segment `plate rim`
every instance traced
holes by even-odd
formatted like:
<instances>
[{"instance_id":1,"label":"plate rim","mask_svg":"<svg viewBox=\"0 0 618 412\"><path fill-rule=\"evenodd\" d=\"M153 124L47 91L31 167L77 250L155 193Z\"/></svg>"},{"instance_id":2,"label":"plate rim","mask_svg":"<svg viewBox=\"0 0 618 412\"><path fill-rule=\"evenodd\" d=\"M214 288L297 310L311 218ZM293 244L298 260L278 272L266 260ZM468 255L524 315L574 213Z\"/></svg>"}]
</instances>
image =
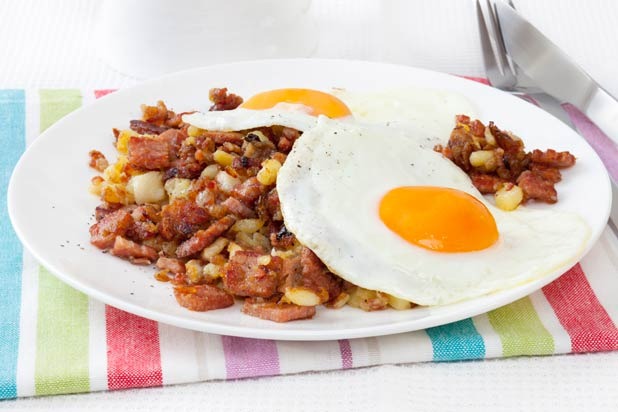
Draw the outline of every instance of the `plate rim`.
<instances>
[{"instance_id":1,"label":"plate rim","mask_svg":"<svg viewBox=\"0 0 618 412\"><path fill-rule=\"evenodd\" d=\"M310 341L371 337L416 331L453 322L484 313L524 297L550 283L565 272L540 278L516 287L465 301L473 302L481 298L488 300L487 304L441 315L432 315L424 318L407 320L377 326L375 325L319 331L311 330L262 329L258 327L244 326L232 326L214 322L181 317L150 309L138 304L102 292L80 281L78 277L66 274L32 247L20 225L16 224L15 179L27 158L28 153L49 135L53 135L54 131L81 114L85 110L96 110L96 101L77 109L56 122L39 135L24 151L12 171L7 190L7 204L9 219L18 238L22 244L37 261L63 282L87 295L104 303L148 319L179 327L210 333L240 337L297 341ZM306 61L316 64L341 62L395 68L454 78L490 88L496 92L507 93L462 76L421 68L399 64L350 59L328 59L295 58L291 59L271 59L251 60L211 65L184 70L149 79L127 88L123 88L98 100L114 98L121 99L137 88L147 88L156 83L205 71L235 66L243 66L253 64L299 64ZM584 138L579 136L595 156L595 161L603 165L604 186L609 194L609 201L602 215L608 217L611 209L611 182L608 172L597 153ZM597 242L603 231L602 229L596 236L592 236L587 245L575 259L573 264L577 264ZM536 109L550 116L537 106ZM411 329L409 323L414 325Z\"/></svg>"}]
</instances>

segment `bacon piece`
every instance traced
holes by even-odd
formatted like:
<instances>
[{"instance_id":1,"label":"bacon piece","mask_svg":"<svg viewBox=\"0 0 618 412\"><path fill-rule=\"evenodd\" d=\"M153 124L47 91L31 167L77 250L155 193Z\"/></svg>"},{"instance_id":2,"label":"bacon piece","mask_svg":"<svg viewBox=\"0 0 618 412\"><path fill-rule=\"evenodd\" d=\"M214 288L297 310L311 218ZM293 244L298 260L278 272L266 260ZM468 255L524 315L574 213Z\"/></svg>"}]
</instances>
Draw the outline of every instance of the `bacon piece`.
<instances>
[{"instance_id":1,"label":"bacon piece","mask_svg":"<svg viewBox=\"0 0 618 412\"><path fill-rule=\"evenodd\" d=\"M571 153L567 151L561 152L557 152L553 149L549 149L543 152L543 151L536 149L530 153L530 158L532 162L554 168L565 168L573 166L576 162L576 158Z\"/></svg>"},{"instance_id":2,"label":"bacon piece","mask_svg":"<svg viewBox=\"0 0 618 412\"><path fill-rule=\"evenodd\" d=\"M543 177L530 171L525 171L518 178L517 183L524 193L524 201L531 199L533 199L552 204L557 202L557 193L555 189L554 184L550 181L543 179Z\"/></svg>"},{"instance_id":3,"label":"bacon piece","mask_svg":"<svg viewBox=\"0 0 618 412\"><path fill-rule=\"evenodd\" d=\"M220 204L227 208L228 213L232 214L240 218L251 218L255 217L255 212L239 200L233 197L229 197Z\"/></svg>"},{"instance_id":4,"label":"bacon piece","mask_svg":"<svg viewBox=\"0 0 618 412\"><path fill-rule=\"evenodd\" d=\"M107 249L113 246L117 236L123 236L129 229L133 223L133 219L126 209L120 209L113 212L106 214L101 220L90 227L91 243L101 249Z\"/></svg>"},{"instance_id":5,"label":"bacon piece","mask_svg":"<svg viewBox=\"0 0 618 412\"><path fill-rule=\"evenodd\" d=\"M176 157L178 152L180 149L184 140L188 137L187 133L183 130L173 129L168 129L160 134L156 140L168 142L168 151L170 158Z\"/></svg>"},{"instance_id":6,"label":"bacon piece","mask_svg":"<svg viewBox=\"0 0 618 412\"><path fill-rule=\"evenodd\" d=\"M174 289L174 295L178 303L182 306L192 311L196 311L200 312L224 308L234 305L234 299L231 295L215 286L203 284L202 285L182 286L176 286Z\"/></svg>"},{"instance_id":7,"label":"bacon piece","mask_svg":"<svg viewBox=\"0 0 618 412\"><path fill-rule=\"evenodd\" d=\"M458 125L452 130L447 147L450 151L451 155L450 159L459 167L466 172L470 170L471 166L469 162L470 155L476 148L473 139L471 135L464 126Z\"/></svg>"},{"instance_id":8,"label":"bacon piece","mask_svg":"<svg viewBox=\"0 0 618 412\"><path fill-rule=\"evenodd\" d=\"M281 214L280 209L280 202L276 188L274 188L266 194L261 196L258 201L256 205L256 210L260 218L265 221L274 220L281 220L280 217Z\"/></svg>"},{"instance_id":9,"label":"bacon piece","mask_svg":"<svg viewBox=\"0 0 618 412\"><path fill-rule=\"evenodd\" d=\"M188 199L175 199L172 203L163 207L161 214L161 221L159 227L160 233L164 239L169 240L176 238L185 238L191 235L198 230L203 228L209 222L210 217L207 211Z\"/></svg>"},{"instance_id":10,"label":"bacon piece","mask_svg":"<svg viewBox=\"0 0 618 412\"><path fill-rule=\"evenodd\" d=\"M176 251L176 255L181 258L190 256L201 251L212 243L232 226L236 220L233 216L226 216L211 224L207 229L196 232L191 238L180 244Z\"/></svg>"},{"instance_id":11,"label":"bacon piece","mask_svg":"<svg viewBox=\"0 0 618 412\"><path fill-rule=\"evenodd\" d=\"M168 270L172 273L176 274L177 273L186 273L186 268L184 262L178 259L170 258L161 256L157 261L156 265L158 269L164 270Z\"/></svg>"},{"instance_id":12,"label":"bacon piece","mask_svg":"<svg viewBox=\"0 0 618 412\"><path fill-rule=\"evenodd\" d=\"M242 133L234 132L211 131L207 131L201 134L203 135L201 136L209 138L213 140L215 144L220 145L227 143L231 143L239 146L243 144L244 140L244 136Z\"/></svg>"},{"instance_id":13,"label":"bacon piece","mask_svg":"<svg viewBox=\"0 0 618 412\"><path fill-rule=\"evenodd\" d=\"M91 150L89 153L90 159L89 166L102 173L109 165L109 163L105 157L104 154L97 150Z\"/></svg>"},{"instance_id":14,"label":"bacon piece","mask_svg":"<svg viewBox=\"0 0 618 412\"><path fill-rule=\"evenodd\" d=\"M141 205L134 208L131 213L133 220L133 225L127 234L127 237L133 240L140 241L140 242L146 239L155 237L158 233L158 228L157 224L160 219L159 213L160 209L156 206L147 204L145 205Z\"/></svg>"},{"instance_id":15,"label":"bacon piece","mask_svg":"<svg viewBox=\"0 0 618 412\"><path fill-rule=\"evenodd\" d=\"M232 169L247 169L251 167L256 167L260 166L263 159L259 158L252 158L245 156L235 156L232 162Z\"/></svg>"},{"instance_id":16,"label":"bacon piece","mask_svg":"<svg viewBox=\"0 0 618 412\"><path fill-rule=\"evenodd\" d=\"M287 303L265 302L261 302L250 298L246 298L241 310L245 314L263 319L281 323L295 320L312 318L316 312L316 308L313 306L299 306Z\"/></svg>"},{"instance_id":17,"label":"bacon piece","mask_svg":"<svg viewBox=\"0 0 618 412\"><path fill-rule=\"evenodd\" d=\"M209 97L213 104L209 110L212 111L217 111L232 110L238 107L243 101L242 97L236 95L232 93L228 94L228 88L213 88L209 90Z\"/></svg>"},{"instance_id":18,"label":"bacon piece","mask_svg":"<svg viewBox=\"0 0 618 412\"><path fill-rule=\"evenodd\" d=\"M114 204L104 203L95 208L95 218L98 223L102 218L111 213L117 210L122 207L122 206L118 204Z\"/></svg>"},{"instance_id":19,"label":"bacon piece","mask_svg":"<svg viewBox=\"0 0 618 412\"><path fill-rule=\"evenodd\" d=\"M138 120L130 120L130 128L136 132L140 134L149 134L158 135L164 132L170 128L166 126L159 126L155 124L146 121Z\"/></svg>"},{"instance_id":20,"label":"bacon piece","mask_svg":"<svg viewBox=\"0 0 618 412\"><path fill-rule=\"evenodd\" d=\"M471 173L470 177L473 184L482 194L492 194L496 192L502 184L507 183L507 180L501 178L497 176L487 174Z\"/></svg>"},{"instance_id":21,"label":"bacon piece","mask_svg":"<svg viewBox=\"0 0 618 412\"><path fill-rule=\"evenodd\" d=\"M129 164L135 167L150 170L157 170L170 167L170 143L166 140L140 136L131 136L128 145L128 160Z\"/></svg>"},{"instance_id":22,"label":"bacon piece","mask_svg":"<svg viewBox=\"0 0 618 412\"><path fill-rule=\"evenodd\" d=\"M524 148L523 142L518 138L512 134L504 132L495 125L493 121L490 121L488 126L498 145L500 147L508 154L514 154L512 153L522 152Z\"/></svg>"},{"instance_id":23,"label":"bacon piece","mask_svg":"<svg viewBox=\"0 0 618 412\"><path fill-rule=\"evenodd\" d=\"M470 123L470 130L473 135L479 137L484 137L485 130L485 126L484 125L480 120L476 119Z\"/></svg>"},{"instance_id":24,"label":"bacon piece","mask_svg":"<svg viewBox=\"0 0 618 412\"><path fill-rule=\"evenodd\" d=\"M270 237L269 238L272 246L279 249L288 249L294 246L295 237L292 233L288 231L284 224L275 232L270 233Z\"/></svg>"},{"instance_id":25,"label":"bacon piece","mask_svg":"<svg viewBox=\"0 0 618 412\"><path fill-rule=\"evenodd\" d=\"M530 163L530 171L540 176L545 180L549 181L553 183L557 183L561 181L562 177L561 178L561 173L559 169L543 165L544 164Z\"/></svg>"},{"instance_id":26,"label":"bacon piece","mask_svg":"<svg viewBox=\"0 0 618 412\"><path fill-rule=\"evenodd\" d=\"M271 256L268 265L260 265L258 259L262 254L252 251L237 251L230 259L226 265L223 281L225 289L234 294L240 296L263 297L265 298L270 297L276 292L279 279L279 273L281 270L282 259L276 256Z\"/></svg>"},{"instance_id":27,"label":"bacon piece","mask_svg":"<svg viewBox=\"0 0 618 412\"><path fill-rule=\"evenodd\" d=\"M326 290L328 296L325 301L331 300L337 297L342 291L342 285L339 279L334 276L326 267L313 251L306 247L302 247L301 254L301 259L303 286L311 288L316 291Z\"/></svg>"},{"instance_id":28,"label":"bacon piece","mask_svg":"<svg viewBox=\"0 0 618 412\"><path fill-rule=\"evenodd\" d=\"M116 236L113 247L110 252L115 256L123 258L127 258L133 262L131 263L142 264L149 264L156 260L158 256L157 251L149 246L145 246L124 238L121 236Z\"/></svg>"},{"instance_id":29,"label":"bacon piece","mask_svg":"<svg viewBox=\"0 0 618 412\"><path fill-rule=\"evenodd\" d=\"M237 199L242 201L245 205L250 206L266 189L266 187L260 184L256 177L251 177L246 180L240 184L235 187L232 191L231 196Z\"/></svg>"}]
</instances>

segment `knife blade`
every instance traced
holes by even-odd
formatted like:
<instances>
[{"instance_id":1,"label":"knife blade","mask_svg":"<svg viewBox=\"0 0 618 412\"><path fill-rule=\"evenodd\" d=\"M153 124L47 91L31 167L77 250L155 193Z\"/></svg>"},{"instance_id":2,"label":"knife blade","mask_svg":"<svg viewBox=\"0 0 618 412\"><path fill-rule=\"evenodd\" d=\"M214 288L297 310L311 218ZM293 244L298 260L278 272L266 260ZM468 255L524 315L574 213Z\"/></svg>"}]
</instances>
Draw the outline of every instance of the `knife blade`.
<instances>
[{"instance_id":1,"label":"knife blade","mask_svg":"<svg viewBox=\"0 0 618 412\"><path fill-rule=\"evenodd\" d=\"M539 88L561 101L571 103L583 112L602 129L609 138L618 144L618 101L598 84L565 53L535 27L510 6L500 1L495 1L495 7L506 50L511 58L528 77L534 81Z\"/></svg>"}]
</instances>

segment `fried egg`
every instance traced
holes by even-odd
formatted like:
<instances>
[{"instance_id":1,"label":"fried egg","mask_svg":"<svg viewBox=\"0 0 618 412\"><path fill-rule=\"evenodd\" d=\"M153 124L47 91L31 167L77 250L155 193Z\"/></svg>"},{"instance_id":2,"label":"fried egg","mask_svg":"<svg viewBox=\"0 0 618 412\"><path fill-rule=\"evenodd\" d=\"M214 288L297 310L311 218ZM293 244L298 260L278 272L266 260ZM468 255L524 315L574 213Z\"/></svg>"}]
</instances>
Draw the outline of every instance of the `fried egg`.
<instances>
[{"instance_id":1,"label":"fried egg","mask_svg":"<svg viewBox=\"0 0 618 412\"><path fill-rule=\"evenodd\" d=\"M293 128L302 131L308 130L316 125L317 116L326 116L332 118L343 118L351 116L351 112L347 105L333 95L318 90L291 88L293 89L277 89L256 94L243 103L238 109L226 111L198 112L183 116L183 121L196 127L207 130L216 131L237 131L277 125Z\"/></svg>"},{"instance_id":2,"label":"fried egg","mask_svg":"<svg viewBox=\"0 0 618 412\"><path fill-rule=\"evenodd\" d=\"M355 285L388 293L421 305L449 304L528 282L576 263L590 234L589 226L576 214L551 209L540 210L521 207L511 212L502 211L488 202L472 184L468 176L449 160L422 145L429 135L426 130L374 124L370 125L347 120L331 120L320 116L315 127L308 130L298 139L277 177L277 189L286 226L301 243L312 249L333 272Z\"/></svg>"}]
</instances>

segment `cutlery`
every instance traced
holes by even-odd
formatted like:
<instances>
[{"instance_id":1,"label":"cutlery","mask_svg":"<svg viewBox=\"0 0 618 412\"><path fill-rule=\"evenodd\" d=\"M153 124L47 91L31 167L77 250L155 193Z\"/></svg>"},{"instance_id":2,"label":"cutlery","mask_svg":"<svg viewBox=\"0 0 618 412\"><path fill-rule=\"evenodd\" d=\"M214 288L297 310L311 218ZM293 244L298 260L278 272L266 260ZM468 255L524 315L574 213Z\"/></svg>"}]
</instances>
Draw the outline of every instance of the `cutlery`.
<instances>
[{"instance_id":1,"label":"cutlery","mask_svg":"<svg viewBox=\"0 0 618 412\"><path fill-rule=\"evenodd\" d=\"M586 114L614 142L618 142L618 101L598 84L567 55L509 5L501 1L496 1L494 5L499 27L507 54L526 76L545 92L563 102L569 102Z\"/></svg>"}]
</instances>

